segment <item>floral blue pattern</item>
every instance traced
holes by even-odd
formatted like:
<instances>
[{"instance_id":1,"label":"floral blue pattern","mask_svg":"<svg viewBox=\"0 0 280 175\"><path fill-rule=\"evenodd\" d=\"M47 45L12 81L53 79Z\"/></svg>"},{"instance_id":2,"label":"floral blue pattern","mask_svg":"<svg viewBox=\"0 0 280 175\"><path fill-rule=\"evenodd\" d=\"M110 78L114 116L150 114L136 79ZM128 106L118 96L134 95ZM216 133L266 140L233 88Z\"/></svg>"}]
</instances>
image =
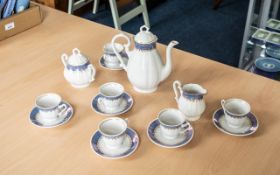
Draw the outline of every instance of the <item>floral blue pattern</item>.
<instances>
[{"instance_id":1,"label":"floral blue pattern","mask_svg":"<svg viewBox=\"0 0 280 175\"><path fill-rule=\"evenodd\" d=\"M135 42L135 48L141 50L151 50L156 48L156 42L155 42L148 44L142 44Z\"/></svg>"},{"instance_id":2,"label":"floral blue pattern","mask_svg":"<svg viewBox=\"0 0 280 175\"><path fill-rule=\"evenodd\" d=\"M89 64L90 64L89 61L85 63L85 64L77 66L74 66L67 64L67 69L70 70L74 71L78 70L79 71L87 69Z\"/></svg>"}]
</instances>

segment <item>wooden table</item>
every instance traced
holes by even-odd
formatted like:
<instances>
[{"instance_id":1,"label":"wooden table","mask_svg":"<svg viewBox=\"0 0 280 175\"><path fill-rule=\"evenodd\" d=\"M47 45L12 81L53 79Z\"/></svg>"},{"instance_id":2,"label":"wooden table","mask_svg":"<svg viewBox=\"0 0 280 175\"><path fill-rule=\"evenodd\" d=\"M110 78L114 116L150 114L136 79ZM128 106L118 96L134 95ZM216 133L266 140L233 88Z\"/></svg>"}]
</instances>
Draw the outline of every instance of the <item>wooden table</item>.
<instances>
[{"instance_id":1,"label":"wooden table","mask_svg":"<svg viewBox=\"0 0 280 175\"><path fill-rule=\"evenodd\" d=\"M246 174L263 175L280 174L280 110L280 86L278 82L248 73L177 49L173 49L173 71L170 77L159 85L157 92L147 95L136 93L129 82L124 71L112 71L101 68L98 63L102 50L103 45L120 31L44 7L45 19L42 24L25 32L0 42L0 112L0 174L55 175L83 175L87 174L104 175L141 175L183 175L187 174L194 175L210 174L221 175L241 175ZM91 150L90 141L92 134L96 131L98 123L105 118L92 111L90 105L92 97L98 93L98 86L109 81L114 81L122 83L127 91L134 97L135 103L132 110L120 117L129 118L129 125L137 131L141 139L140 145L136 152L128 158L117 160L105 160L98 156ZM158 147L149 141L146 132L149 122L154 119L159 111L168 107L176 107L172 84L177 78L185 83L198 83L208 89L208 95L206 96L207 108L201 119L193 124L195 131L194 139L186 146L178 149L166 149ZM257 115L260 122L259 130L253 135L248 137L235 137L224 134L217 130L212 123L212 115L215 110L220 107L220 98L240 97L250 102L253 112ZM56 92L73 105L75 109L74 117L65 125L52 129L43 129L33 126L29 121L29 114L34 104L35 96L47 92ZM61 54L65 52L69 53L74 47L78 47L89 56L97 71L96 81L88 88L79 90L71 87L65 80L63 76L63 66L60 59ZM165 53L165 46L158 44L161 54Z\"/></svg>"}]
</instances>

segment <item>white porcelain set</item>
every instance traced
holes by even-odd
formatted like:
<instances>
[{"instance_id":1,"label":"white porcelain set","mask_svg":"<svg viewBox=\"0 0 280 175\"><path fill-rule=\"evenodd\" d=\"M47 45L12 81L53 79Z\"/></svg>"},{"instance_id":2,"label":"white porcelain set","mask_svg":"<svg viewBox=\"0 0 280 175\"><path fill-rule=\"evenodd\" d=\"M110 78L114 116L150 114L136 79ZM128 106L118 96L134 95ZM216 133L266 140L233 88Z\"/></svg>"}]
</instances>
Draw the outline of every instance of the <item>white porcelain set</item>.
<instances>
[{"instance_id":1,"label":"white porcelain set","mask_svg":"<svg viewBox=\"0 0 280 175\"><path fill-rule=\"evenodd\" d=\"M114 36L111 43L104 46L104 54L99 63L105 68L116 69L123 68L127 73L128 79L136 91L142 93L151 93L157 90L159 83L165 80L170 74L172 70L171 53L172 48L179 43L176 41L171 41L166 50L166 62L164 66L160 55L156 48L157 37L149 31L148 27L142 26L139 33L135 35L134 40L135 49L129 50L131 42L129 37L122 33ZM166 148L175 148L183 146L191 141L194 134L194 130L188 121L194 121L199 119L205 110L206 106L203 96L207 93L207 90L197 84L186 84L182 86L181 82L177 80L173 82L173 89L175 93L175 98L179 110L170 108L160 112L157 119L151 122L147 130L148 137L153 143ZM91 146L98 155L109 158L120 158L125 157L133 153L139 145L139 138L136 132L127 126L127 122L120 118L115 117L103 120L99 125L98 130L93 136L91 142ZM110 82L100 86L100 93L92 100L92 106L95 111L101 114L108 112L110 114L118 115L130 109L133 103L132 98L124 92L123 86L117 83ZM61 58L64 68L64 77L74 88L83 88L89 86L95 79L96 70L87 57L82 54L79 49L75 48L70 56L63 54ZM33 123L37 125L37 115L42 117L46 121L55 121L58 117L67 115L69 120L73 114L73 108L66 102L62 103L61 97L56 94L45 94L36 98L36 108L33 109L30 116ZM246 102L239 99L231 99L227 100L222 100L223 111L213 116L214 123L217 128L222 130L220 116L225 114L224 118L228 126L235 129L243 126L248 120L248 115L253 116L250 112L250 105ZM120 108L125 94L127 104L122 112L116 110ZM126 38L127 44L123 45L116 43L117 38ZM251 133L255 131L259 123L256 123L254 128ZM218 116L217 120L214 119Z\"/></svg>"},{"instance_id":2,"label":"white porcelain set","mask_svg":"<svg viewBox=\"0 0 280 175\"><path fill-rule=\"evenodd\" d=\"M91 82L93 82L95 78L96 71L93 65L90 63L88 58L82 54L81 53L79 49L76 48L72 50L72 55L68 56L66 55L68 54L62 54L61 59L64 66L64 76L65 78L73 87L78 88L83 88L89 86Z\"/></svg>"}]
</instances>

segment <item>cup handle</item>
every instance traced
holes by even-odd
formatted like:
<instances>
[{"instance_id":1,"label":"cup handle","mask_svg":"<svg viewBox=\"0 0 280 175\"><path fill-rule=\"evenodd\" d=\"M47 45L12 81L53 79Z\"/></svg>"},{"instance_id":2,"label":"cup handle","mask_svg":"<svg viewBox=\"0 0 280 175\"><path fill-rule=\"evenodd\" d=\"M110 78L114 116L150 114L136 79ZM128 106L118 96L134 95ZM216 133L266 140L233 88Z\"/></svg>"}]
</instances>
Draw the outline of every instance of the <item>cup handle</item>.
<instances>
[{"instance_id":1,"label":"cup handle","mask_svg":"<svg viewBox=\"0 0 280 175\"><path fill-rule=\"evenodd\" d=\"M182 134L186 132L190 126L191 125L187 122L184 122L181 126L182 131L181 129L180 133Z\"/></svg>"},{"instance_id":2,"label":"cup handle","mask_svg":"<svg viewBox=\"0 0 280 175\"><path fill-rule=\"evenodd\" d=\"M178 80L177 80L173 82L173 88L175 95L175 100L178 102L180 96L179 95L180 92L180 95L182 95L183 91L181 87L181 82ZM177 89L178 87L178 91ZM179 93L178 92L179 89Z\"/></svg>"},{"instance_id":3,"label":"cup handle","mask_svg":"<svg viewBox=\"0 0 280 175\"><path fill-rule=\"evenodd\" d=\"M98 98L97 100L98 104L103 105L101 106L105 106L103 100L103 98Z\"/></svg>"},{"instance_id":4,"label":"cup handle","mask_svg":"<svg viewBox=\"0 0 280 175\"><path fill-rule=\"evenodd\" d=\"M124 120L128 125L129 120L130 119L126 118Z\"/></svg>"},{"instance_id":5,"label":"cup handle","mask_svg":"<svg viewBox=\"0 0 280 175\"><path fill-rule=\"evenodd\" d=\"M58 108L60 111L58 114L58 116L61 116L66 114L72 110L72 109L65 104L62 104L58 106Z\"/></svg>"},{"instance_id":6,"label":"cup handle","mask_svg":"<svg viewBox=\"0 0 280 175\"><path fill-rule=\"evenodd\" d=\"M73 110L69 107L59 113L59 116L65 115L72 111Z\"/></svg>"},{"instance_id":7,"label":"cup handle","mask_svg":"<svg viewBox=\"0 0 280 175\"><path fill-rule=\"evenodd\" d=\"M226 109L225 111L225 105L224 107L225 103L225 100L223 98L221 101L221 105L223 109L223 110L225 114Z\"/></svg>"},{"instance_id":8,"label":"cup handle","mask_svg":"<svg viewBox=\"0 0 280 175\"><path fill-rule=\"evenodd\" d=\"M91 72L91 77L90 82L94 81L95 79L96 70L95 69L93 65L91 63L90 65L89 63L88 68Z\"/></svg>"}]
</instances>

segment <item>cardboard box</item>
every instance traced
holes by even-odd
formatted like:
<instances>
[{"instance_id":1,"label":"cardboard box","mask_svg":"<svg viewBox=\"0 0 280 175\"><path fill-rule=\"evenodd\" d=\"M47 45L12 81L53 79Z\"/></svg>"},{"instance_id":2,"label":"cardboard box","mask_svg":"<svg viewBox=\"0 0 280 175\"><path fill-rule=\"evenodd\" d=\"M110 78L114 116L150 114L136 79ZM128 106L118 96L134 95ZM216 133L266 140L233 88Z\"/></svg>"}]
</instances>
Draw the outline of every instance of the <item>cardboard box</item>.
<instances>
[{"instance_id":1,"label":"cardboard box","mask_svg":"<svg viewBox=\"0 0 280 175\"><path fill-rule=\"evenodd\" d=\"M42 16L40 8L40 6L36 5L37 4L30 3L30 7L24 11L17 14L15 14L5 19L0 20L0 40L3 40L7 38L12 36L29 29L41 23L42 21Z\"/></svg>"}]
</instances>

